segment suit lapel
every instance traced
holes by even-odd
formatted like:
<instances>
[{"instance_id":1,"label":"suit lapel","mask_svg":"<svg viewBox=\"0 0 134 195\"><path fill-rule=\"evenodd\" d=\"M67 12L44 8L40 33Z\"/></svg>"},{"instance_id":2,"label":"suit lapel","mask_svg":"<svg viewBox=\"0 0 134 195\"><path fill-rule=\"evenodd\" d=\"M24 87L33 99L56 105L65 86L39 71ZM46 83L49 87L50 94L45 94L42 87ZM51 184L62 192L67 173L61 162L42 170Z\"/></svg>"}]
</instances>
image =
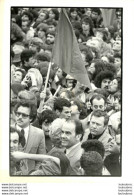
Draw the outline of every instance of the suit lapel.
<instances>
[{"instance_id":1,"label":"suit lapel","mask_svg":"<svg viewBox=\"0 0 134 195\"><path fill-rule=\"evenodd\" d=\"M35 132L33 128L32 128L30 124L29 129L29 133L27 141L27 143L24 149L26 153L29 153L30 149L31 150L34 140L35 135L34 137Z\"/></svg>"},{"instance_id":2,"label":"suit lapel","mask_svg":"<svg viewBox=\"0 0 134 195\"><path fill-rule=\"evenodd\" d=\"M79 143L77 146L70 151L67 155L69 158L73 157L77 151L81 149L81 145Z\"/></svg>"}]
</instances>

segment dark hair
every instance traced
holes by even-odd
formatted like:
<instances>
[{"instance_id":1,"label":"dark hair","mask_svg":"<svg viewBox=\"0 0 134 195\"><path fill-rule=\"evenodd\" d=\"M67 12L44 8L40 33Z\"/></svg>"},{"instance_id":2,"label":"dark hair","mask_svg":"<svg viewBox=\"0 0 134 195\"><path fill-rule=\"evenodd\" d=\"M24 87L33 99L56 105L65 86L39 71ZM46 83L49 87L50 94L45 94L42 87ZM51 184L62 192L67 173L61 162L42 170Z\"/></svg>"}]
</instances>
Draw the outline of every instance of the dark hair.
<instances>
[{"instance_id":1,"label":"dark hair","mask_svg":"<svg viewBox=\"0 0 134 195\"><path fill-rule=\"evenodd\" d=\"M35 55L35 51L28 49L26 49L22 51L21 55L21 59L23 66L25 61L28 62L29 60L29 58L33 57Z\"/></svg>"},{"instance_id":2,"label":"dark hair","mask_svg":"<svg viewBox=\"0 0 134 195\"><path fill-rule=\"evenodd\" d=\"M113 96L114 98L118 98L119 99L119 103L121 103L121 92L120 91L116 92Z\"/></svg>"},{"instance_id":3,"label":"dark hair","mask_svg":"<svg viewBox=\"0 0 134 195\"><path fill-rule=\"evenodd\" d=\"M18 68L15 70L15 72L18 71L22 73L22 81L24 77L25 77L26 73L26 71L24 69Z\"/></svg>"},{"instance_id":4,"label":"dark hair","mask_svg":"<svg viewBox=\"0 0 134 195\"><path fill-rule=\"evenodd\" d=\"M121 54L119 52L115 52L117 53L114 53L114 58L120 58L121 60Z\"/></svg>"},{"instance_id":5,"label":"dark hair","mask_svg":"<svg viewBox=\"0 0 134 195\"><path fill-rule=\"evenodd\" d=\"M102 71L96 76L94 81L95 85L97 88L101 88L101 86L102 80L107 79L107 78L111 80L112 80L114 75L111 71L105 70L107 71Z\"/></svg>"},{"instance_id":6,"label":"dark hair","mask_svg":"<svg viewBox=\"0 0 134 195\"><path fill-rule=\"evenodd\" d=\"M37 106L35 104L31 103L30 102L26 100L21 100L23 101L18 102L15 106L14 112L17 112L18 108L22 106L22 107L26 107L30 109L30 119L33 121L31 121L32 123L35 119L37 115Z\"/></svg>"},{"instance_id":7,"label":"dark hair","mask_svg":"<svg viewBox=\"0 0 134 195\"><path fill-rule=\"evenodd\" d=\"M54 25L56 27L57 26L57 22L56 21L52 21L50 20L46 22L48 26L50 25Z\"/></svg>"},{"instance_id":8,"label":"dark hair","mask_svg":"<svg viewBox=\"0 0 134 195\"><path fill-rule=\"evenodd\" d=\"M47 36L49 34L55 37L56 33L57 32L53 31L47 30L46 35Z\"/></svg>"},{"instance_id":9,"label":"dark hair","mask_svg":"<svg viewBox=\"0 0 134 195\"><path fill-rule=\"evenodd\" d=\"M90 36L94 36L93 27L93 23L91 18L87 16L84 16L81 21L83 23L84 22L88 24L89 24L90 28Z\"/></svg>"},{"instance_id":10,"label":"dark hair","mask_svg":"<svg viewBox=\"0 0 134 195\"><path fill-rule=\"evenodd\" d=\"M93 176L102 175L103 161L103 160L101 156L98 152L92 151L88 151L90 152L84 152L81 157L80 162L81 166L84 170L85 171L85 175Z\"/></svg>"},{"instance_id":11,"label":"dark hair","mask_svg":"<svg viewBox=\"0 0 134 195\"><path fill-rule=\"evenodd\" d=\"M10 136L12 132L13 133L17 133L19 137L19 140L18 140L20 144L21 139L21 135L20 131L18 131L15 127L11 126L10 127Z\"/></svg>"},{"instance_id":12,"label":"dark hair","mask_svg":"<svg viewBox=\"0 0 134 195\"><path fill-rule=\"evenodd\" d=\"M91 97L90 101L93 106L93 100L95 99L99 100L103 99L105 104L106 102L106 98L101 94L95 94Z\"/></svg>"},{"instance_id":13,"label":"dark hair","mask_svg":"<svg viewBox=\"0 0 134 195\"><path fill-rule=\"evenodd\" d=\"M40 29L46 33L48 29L48 26L46 24L42 23L41 23L37 26L36 30L37 29L38 32L39 30Z\"/></svg>"},{"instance_id":14,"label":"dark hair","mask_svg":"<svg viewBox=\"0 0 134 195\"><path fill-rule=\"evenodd\" d=\"M16 42L19 41L21 41L21 43L24 37L22 29L17 25L18 24L13 23L11 25L11 34L13 34L16 38Z\"/></svg>"},{"instance_id":15,"label":"dark hair","mask_svg":"<svg viewBox=\"0 0 134 195\"><path fill-rule=\"evenodd\" d=\"M84 134L84 130L82 124L80 120L73 120L69 119L71 120L66 121L66 123L73 123L75 126L75 134L77 135L81 135L80 142L82 139Z\"/></svg>"},{"instance_id":16,"label":"dark hair","mask_svg":"<svg viewBox=\"0 0 134 195\"><path fill-rule=\"evenodd\" d=\"M58 117L54 111L48 110L44 110L41 114L41 115L39 119L40 124L41 126L43 122L50 123L52 123L57 117L58 119Z\"/></svg>"},{"instance_id":17,"label":"dark hair","mask_svg":"<svg viewBox=\"0 0 134 195\"><path fill-rule=\"evenodd\" d=\"M25 11L25 13L24 11L21 17L24 17L22 16L27 15L30 21L32 22L33 18L33 14L29 11Z\"/></svg>"},{"instance_id":18,"label":"dark hair","mask_svg":"<svg viewBox=\"0 0 134 195\"><path fill-rule=\"evenodd\" d=\"M55 8L53 8L49 11L52 11L55 15L55 20L58 20L59 18L59 11Z\"/></svg>"},{"instance_id":19,"label":"dark hair","mask_svg":"<svg viewBox=\"0 0 134 195\"><path fill-rule=\"evenodd\" d=\"M70 161L69 160L63 152L57 151L55 151L51 153L51 157L52 156L56 157L60 159L61 174L62 175L64 176L65 175L71 175L72 169L70 165Z\"/></svg>"},{"instance_id":20,"label":"dark hair","mask_svg":"<svg viewBox=\"0 0 134 195\"><path fill-rule=\"evenodd\" d=\"M64 106L67 107L71 107L71 103L67 100L63 98L57 98L55 102L54 103L54 110L59 110L57 111L62 112Z\"/></svg>"},{"instance_id":21,"label":"dark hair","mask_svg":"<svg viewBox=\"0 0 134 195\"><path fill-rule=\"evenodd\" d=\"M79 44L79 47L81 52L84 51L85 51L86 55L86 62L91 63L91 62L93 59L93 55L91 50L88 46L81 44Z\"/></svg>"},{"instance_id":22,"label":"dark hair","mask_svg":"<svg viewBox=\"0 0 134 195\"><path fill-rule=\"evenodd\" d=\"M103 143L98 140L94 139L95 140L88 140L82 143L81 147L86 151L84 152L94 151L98 152L102 157L103 158L105 153L105 149Z\"/></svg>"},{"instance_id":23,"label":"dark hair","mask_svg":"<svg viewBox=\"0 0 134 195\"><path fill-rule=\"evenodd\" d=\"M11 52L10 53L12 58L14 58L15 54L12 48L11 47Z\"/></svg>"},{"instance_id":24,"label":"dark hair","mask_svg":"<svg viewBox=\"0 0 134 195\"><path fill-rule=\"evenodd\" d=\"M100 8L92 8L91 11L97 13L98 13L99 16L101 14L101 12Z\"/></svg>"},{"instance_id":25,"label":"dark hair","mask_svg":"<svg viewBox=\"0 0 134 195\"><path fill-rule=\"evenodd\" d=\"M73 105L77 105L78 109L80 113L80 119L84 119L87 115L87 110L85 104L77 98L72 98L71 101L73 101Z\"/></svg>"},{"instance_id":26,"label":"dark hair","mask_svg":"<svg viewBox=\"0 0 134 195\"><path fill-rule=\"evenodd\" d=\"M91 120L93 116L100 118L98 117L104 117L104 124L106 127L107 123L108 125L109 117L105 111L98 110L94 110L91 115Z\"/></svg>"},{"instance_id":27,"label":"dark hair","mask_svg":"<svg viewBox=\"0 0 134 195\"><path fill-rule=\"evenodd\" d=\"M94 63L95 69L95 73L93 75L93 81L97 75L102 71L111 71L114 75L116 73L116 69L114 65L115 64L104 62L102 61L104 60L96 59L91 62Z\"/></svg>"},{"instance_id":28,"label":"dark hair","mask_svg":"<svg viewBox=\"0 0 134 195\"><path fill-rule=\"evenodd\" d=\"M50 58L45 52L41 52L37 54L37 60L45 61L50 62Z\"/></svg>"}]
</instances>

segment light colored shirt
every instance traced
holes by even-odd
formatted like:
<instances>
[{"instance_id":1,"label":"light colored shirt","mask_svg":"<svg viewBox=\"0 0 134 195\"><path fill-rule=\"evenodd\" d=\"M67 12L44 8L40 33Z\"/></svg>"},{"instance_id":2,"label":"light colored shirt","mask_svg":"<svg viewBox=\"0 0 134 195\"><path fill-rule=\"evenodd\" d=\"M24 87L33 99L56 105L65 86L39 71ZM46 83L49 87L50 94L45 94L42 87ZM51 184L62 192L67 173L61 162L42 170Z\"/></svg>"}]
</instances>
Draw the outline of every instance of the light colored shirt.
<instances>
[{"instance_id":1,"label":"light colored shirt","mask_svg":"<svg viewBox=\"0 0 134 195\"><path fill-rule=\"evenodd\" d=\"M27 126L28 127L24 128L19 127L17 124L16 126L17 130L21 132L22 129L24 130L24 136L27 144L27 141L29 133L29 128L31 127Z\"/></svg>"}]
</instances>

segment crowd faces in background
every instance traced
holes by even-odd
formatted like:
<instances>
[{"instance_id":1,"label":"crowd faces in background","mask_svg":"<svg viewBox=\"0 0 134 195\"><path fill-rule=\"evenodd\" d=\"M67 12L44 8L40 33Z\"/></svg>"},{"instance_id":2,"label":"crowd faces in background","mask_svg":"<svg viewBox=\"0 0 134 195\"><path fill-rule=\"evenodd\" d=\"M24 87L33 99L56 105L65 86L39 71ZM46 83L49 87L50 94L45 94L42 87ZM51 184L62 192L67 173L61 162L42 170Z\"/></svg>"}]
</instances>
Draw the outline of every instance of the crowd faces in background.
<instances>
[{"instance_id":1,"label":"crowd faces in background","mask_svg":"<svg viewBox=\"0 0 134 195\"><path fill-rule=\"evenodd\" d=\"M58 64L52 63L47 85L45 85L49 64L52 60L53 47L55 43L56 31L60 15L61 8L39 8L33 7L28 8L11 7L11 14L11 92L10 99L11 103L10 122L10 159L11 175L75 175L101 176L105 175L120 176L121 162L120 157L122 129L121 120L121 101L122 59L122 37L121 33L122 29L122 10L118 8L109 9L113 12L111 21L108 25L106 18L109 17L108 12L105 13L105 8L65 8L77 39L82 59L91 84L91 88L84 85L75 79L75 75L70 75L58 67Z\"/></svg>"}]
</instances>

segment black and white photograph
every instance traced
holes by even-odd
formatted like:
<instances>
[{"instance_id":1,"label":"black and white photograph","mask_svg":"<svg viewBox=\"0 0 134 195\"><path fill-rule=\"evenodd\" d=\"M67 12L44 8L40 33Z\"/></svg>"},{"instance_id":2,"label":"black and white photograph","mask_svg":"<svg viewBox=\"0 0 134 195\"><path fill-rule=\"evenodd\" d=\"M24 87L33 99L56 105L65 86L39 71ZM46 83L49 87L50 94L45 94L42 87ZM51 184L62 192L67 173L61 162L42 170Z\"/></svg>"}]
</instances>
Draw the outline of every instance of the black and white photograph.
<instances>
[{"instance_id":1,"label":"black and white photograph","mask_svg":"<svg viewBox=\"0 0 134 195\"><path fill-rule=\"evenodd\" d=\"M19 176L23 175L28 176L121 176L121 152L122 122L121 118L122 94L122 57L123 49L122 42L123 38L122 33L123 9L119 7L114 8L87 7L11 7L10 44L11 63L10 70L10 133L9 137L10 141L10 176Z\"/></svg>"},{"instance_id":2,"label":"black and white photograph","mask_svg":"<svg viewBox=\"0 0 134 195\"><path fill-rule=\"evenodd\" d=\"M76 0L72 1L68 0L52 0L46 1L40 0L36 1L30 0L0 0L0 22L1 26L0 35L0 110L0 194L5 195L29 195L48 194L62 195L75 194L80 195L85 194L96 195L100 194L107 195L133 195L134 173L134 155L133 151L134 145L133 116L134 100L133 85L133 74L134 28L133 22L134 14L134 0Z\"/></svg>"}]
</instances>

